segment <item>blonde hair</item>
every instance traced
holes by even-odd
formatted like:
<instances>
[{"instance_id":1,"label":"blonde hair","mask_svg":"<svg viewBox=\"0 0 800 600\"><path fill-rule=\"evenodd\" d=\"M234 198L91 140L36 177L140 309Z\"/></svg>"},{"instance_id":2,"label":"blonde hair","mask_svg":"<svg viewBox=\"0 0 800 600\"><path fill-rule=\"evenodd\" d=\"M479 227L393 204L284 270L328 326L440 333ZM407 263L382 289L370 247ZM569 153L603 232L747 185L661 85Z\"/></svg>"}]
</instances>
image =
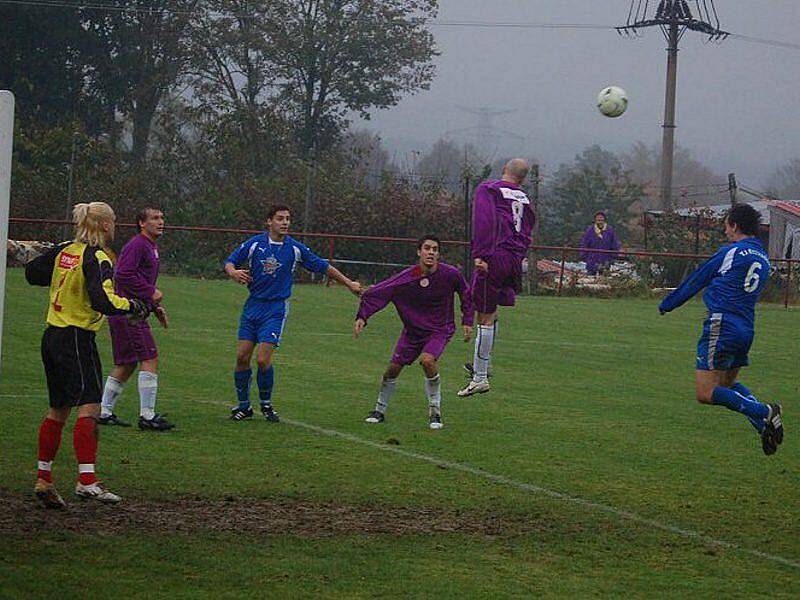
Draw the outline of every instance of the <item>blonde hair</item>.
<instances>
[{"instance_id":1,"label":"blonde hair","mask_svg":"<svg viewBox=\"0 0 800 600\"><path fill-rule=\"evenodd\" d=\"M104 246L113 236L113 228L109 231L104 231L102 223L113 223L115 219L115 213L109 205L103 202L92 202L90 203L78 203L73 209L73 221L76 227L75 240L84 242L92 246Z\"/></svg>"}]
</instances>

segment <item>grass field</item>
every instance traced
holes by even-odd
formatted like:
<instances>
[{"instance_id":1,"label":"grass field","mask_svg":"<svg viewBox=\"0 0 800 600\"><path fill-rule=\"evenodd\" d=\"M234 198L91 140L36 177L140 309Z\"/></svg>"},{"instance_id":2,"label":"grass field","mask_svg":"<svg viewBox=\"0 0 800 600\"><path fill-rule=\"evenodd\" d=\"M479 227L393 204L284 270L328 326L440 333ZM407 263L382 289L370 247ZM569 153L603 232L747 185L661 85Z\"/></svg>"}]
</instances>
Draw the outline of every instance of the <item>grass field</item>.
<instances>
[{"instance_id":1,"label":"grass field","mask_svg":"<svg viewBox=\"0 0 800 600\"><path fill-rule=\"evenodd\" d=\"M759 308L756 342L742 379L760 398L784 403L788 437L776 456L767 458L747 420L722 408L698 406L693 398L694 347L704 309L697 302L660 318L652 301L524 298L515 310L502 313L491 393L463 400L454 394L465 381L461 366L472 347L454 339L442 359L444 430L428 431L421 369L404 371L384 425L370 427L361 421L373 405L380 376L400 327L392 309L377 315L358 342L350 335L356 300L341 289L297 286L283 346L277 356L275 404L285 423L229 422L236 326L244 290L228 282L161 278L172 329L156 331L162 358L158 408L179 424L170 434L143 433L135 429L103 429L97 471L126 500L118 507L84 505L70 495L76 468L68 427L53 474L71 507L63 513L43 511L33 501L37 429L48 401L38 352L46 290L27 287L19 270L9 273L0 403L0 597L168 596L173 597L500 597L620 595L693 597L800 596L800 452L795 442L800 312L767 305ZM129 385L118 405L120 416L133 420L139 412L135 386ZM110 368L110 342L105 328L99 336L101 356Z\"/></svg>"}]
</instances>

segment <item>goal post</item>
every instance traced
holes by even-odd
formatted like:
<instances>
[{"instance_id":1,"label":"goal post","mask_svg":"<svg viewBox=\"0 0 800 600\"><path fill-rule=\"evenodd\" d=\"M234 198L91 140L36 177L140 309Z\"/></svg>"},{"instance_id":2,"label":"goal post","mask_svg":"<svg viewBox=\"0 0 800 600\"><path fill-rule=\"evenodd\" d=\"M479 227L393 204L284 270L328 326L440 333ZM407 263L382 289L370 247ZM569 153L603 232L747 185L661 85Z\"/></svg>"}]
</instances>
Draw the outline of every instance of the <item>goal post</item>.
<instances>
[{"instance_id":1,"label":"goal post","mask_svg":"<svg viewBox=\"0 0 800 600\"><path fill-rule=\"evenodd\" d=\"M6 288L6 276L10 195L14 113L14 96L11 91L0 90L0 240L2 244L2 250L0 250L0 370L2 370L2 345L4 318L4 304Z\"/></svg>"}]
</instances>

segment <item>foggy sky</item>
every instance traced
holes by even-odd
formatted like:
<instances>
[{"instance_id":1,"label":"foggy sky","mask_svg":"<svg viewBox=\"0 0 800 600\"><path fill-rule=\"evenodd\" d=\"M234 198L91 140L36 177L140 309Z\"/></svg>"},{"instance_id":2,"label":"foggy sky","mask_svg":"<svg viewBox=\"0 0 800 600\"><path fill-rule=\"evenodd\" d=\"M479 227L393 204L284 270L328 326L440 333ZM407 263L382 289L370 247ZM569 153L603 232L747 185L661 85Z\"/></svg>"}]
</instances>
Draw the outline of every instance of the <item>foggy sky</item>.
<instances>
[{"instance_id":1,"label":"foggy sky","mask_svg":"<svg viewBox=\"0 0 800 600\"><path fill-rule=\"evenodd\" d=\"M404 98L398 106L374 113L371 121L355 123L379 134L397 162L411 164L414 150L425 151L440 136L460 143L475 140L452 131L476 125L477 117L457 108L488 106L516 111L493 118L495 127L516 132L525 139L493 138L485 149L498 156L522 153L540 159L545 175L593 143L615 151L627 151L635 141L661 145L666 62L665 41L658 28L647 29L640 39L624 39L613 31L431 27L441 54L436 60L437 74L429 90ZM779 48L730 39L718 45L705 43L705 36L688 31L681 42L678 62L677 143L690 149L698 159L722 175L733 171L745 185L760 187L777 166L800 154L800 50ZM504 21L622 25L627 17L630 0L441 0L438 20ZM796 0L715 0L722 28L733 33L797 43L800 18ZM618 119L607 119L597 112L594 99L601 88L612 83L626 89L630 101L627 113Z\"/></svg>"}]
</instances>

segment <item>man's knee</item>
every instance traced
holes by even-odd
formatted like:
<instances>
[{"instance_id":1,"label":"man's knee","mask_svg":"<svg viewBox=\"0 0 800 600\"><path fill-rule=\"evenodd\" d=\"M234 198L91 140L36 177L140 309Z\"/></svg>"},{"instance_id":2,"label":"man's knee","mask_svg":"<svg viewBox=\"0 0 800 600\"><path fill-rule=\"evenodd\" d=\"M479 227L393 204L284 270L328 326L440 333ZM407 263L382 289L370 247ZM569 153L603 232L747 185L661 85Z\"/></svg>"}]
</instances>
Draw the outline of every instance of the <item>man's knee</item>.
<instances>
[{"instance_id":1,"label":"man's knee","mask_svg":"<svg viewBox=\"0 0 800 600\"><path fill-rule=\"evenodd\" d=\"M436 358L432 355L428 354L423 354L420 359L420 363L424 370L427 372L435 371L437 367L437 362Z\"/></svg>"},{"instance_id":2,"label":"man's knee","mask_svg":"<svg viewBox=\"0 0 800 600\"><path fill-rule=\"evenodd\" d=\"M699 403L704 404L713 404L713 389L709 389L696 389L696 399Z\"/></svg>"}]
</instances>

